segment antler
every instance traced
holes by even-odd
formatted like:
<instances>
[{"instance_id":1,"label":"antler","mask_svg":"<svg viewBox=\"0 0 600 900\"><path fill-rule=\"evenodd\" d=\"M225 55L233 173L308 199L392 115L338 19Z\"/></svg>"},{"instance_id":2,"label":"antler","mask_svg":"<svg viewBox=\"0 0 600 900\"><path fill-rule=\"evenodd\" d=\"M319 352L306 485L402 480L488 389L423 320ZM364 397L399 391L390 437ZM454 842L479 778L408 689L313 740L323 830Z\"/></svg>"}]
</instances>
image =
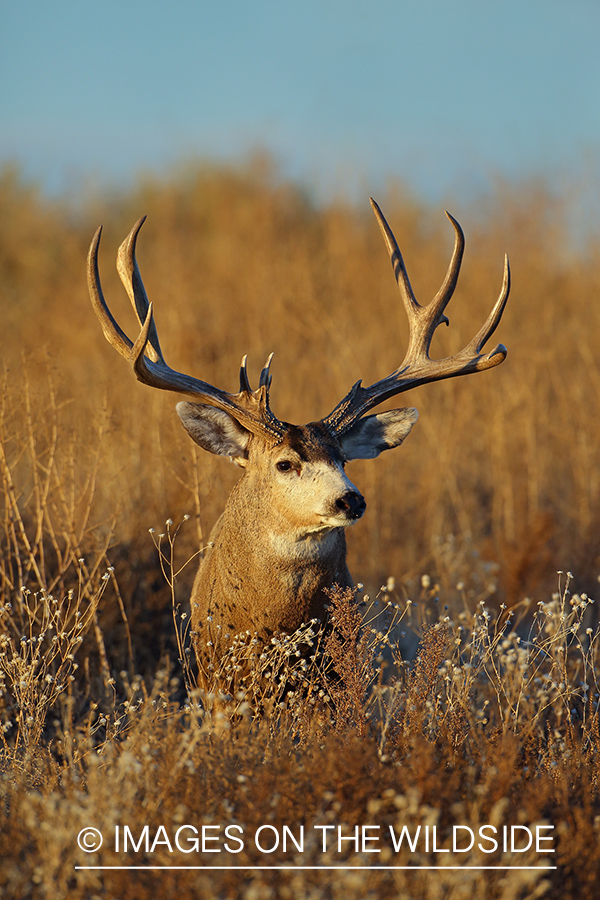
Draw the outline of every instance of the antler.
<instances>
[{"instance_id":1,"label":"antler","mask_svg":"<svg viewBox=\"0 0 600 900\"><path fill-rule=\"evenodd\" d=\"M251 432L276 442L285 434L288 426L273 415L269 405L269 389L271 381L269 370L273 354L270 355L260 375L259 387L255 392L251 389L246 369L247 357L243 357L240 370L240 392L232 395L207 383L171 369L166 362L161 350L153 315L152 306L147 297L135 256L136 240L146 217L142 217L135 225L118 250L117 269L140 323L141 330L135 342L128 337L115 320L105 301L100 282L98 266L98 250L102 229L98 229L91 244L88 256L88 286L92 304L108 341L132 366L138 380L147 385L188 395L202 403L225 411Z\"/></svg>"},{"instance_id":2,"label":"antler","mask_svg":"<svg viewBox=\"0 0 600 900\"><path fill-rule=\"evenodd\" d=\"M357 382L337 406L323 421L338 435L344 434L364 414L390 397L425 383L485 370L500 364L506 356L508 350L500 343L491 353L481 354L482 348L497 328L509 295L510 285L510 271L507 255L505 259L503 283L499 298L482 328L463 350L455 355L441 360L432 360L429 356L429 349L435 330L442 322L449 323L444 311L452 296L458 279L464 248L464 235L457 221L447 212L455 231L455 244L453 254L442 286L429 305L422 307L415 298L397 242L377 203L371 198L371 203L386 243L402 299L408 316L410 333L408 350L401 366L388 376L368 387L362 387L361 381Z\"/></svg>"}]
</instances>

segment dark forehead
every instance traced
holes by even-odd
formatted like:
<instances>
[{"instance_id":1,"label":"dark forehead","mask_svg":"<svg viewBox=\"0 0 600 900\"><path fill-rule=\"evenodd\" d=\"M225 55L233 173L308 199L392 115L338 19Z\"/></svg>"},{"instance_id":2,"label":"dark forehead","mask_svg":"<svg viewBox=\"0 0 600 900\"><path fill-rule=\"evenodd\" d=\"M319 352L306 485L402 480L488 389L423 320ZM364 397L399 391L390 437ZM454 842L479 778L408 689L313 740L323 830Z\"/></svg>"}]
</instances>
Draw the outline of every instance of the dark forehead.
<instances>
[{"instance_id":1,"label":"dark forehead","mask_svg":"<svg viewBox=\"0 0 600 900\"><path fill-rule=\"evenodd\" d=\"M289 425L284 437L279 446L288 448L293 451L304 461L325 461L333 459L337 461L342 460L342 452L338 441L321 422L304 425Z\"/></svg>"}]
</instances>

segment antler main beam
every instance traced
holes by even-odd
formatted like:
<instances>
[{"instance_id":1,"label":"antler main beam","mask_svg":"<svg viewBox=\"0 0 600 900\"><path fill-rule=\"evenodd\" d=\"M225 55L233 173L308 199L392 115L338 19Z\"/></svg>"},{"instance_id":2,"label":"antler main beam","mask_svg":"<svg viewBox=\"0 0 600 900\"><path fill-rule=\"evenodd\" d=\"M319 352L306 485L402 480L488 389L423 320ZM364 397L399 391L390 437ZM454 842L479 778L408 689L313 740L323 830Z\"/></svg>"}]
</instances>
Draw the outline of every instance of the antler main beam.
<instances>
[{"instance_id":1,"label":"antler main beam","mask_svg":"<svg viewBox=\"0 0 600 900\"><path fill-rule=\"evenodd\" d=\"M232 394L221 390L210 384L170 368L166 362L161 350L153 315L152 306L147 297L136 259L135 252L138 234L145 220L143 216L136 224L118 250L117 268L142 329L133 343L114 318L104 298L99 277L98 254L102 228L98 229L91 244L88 256L88 286L92 304L107 340L131 365L139 381L150 386L191 396L195 401L223 410L233 416L243 427L272 441L278 441L285 433L288 427L273 415L269 405L270 367L272 353L261 373L259 387L255 392L251 389L246 370L246 357L243 358L240 371L240 393Z\"/></svg>"},{"instance_id":2,"label":"antler main beam","mask_svg":"<svg viewBox=\"0 0 600 900\"><path fill-rule=\"evenodd\" d=\"M482 353L483 348L498 326L508 298L510 289L509 257L505 256L503 285L498 299L482 328L460 353L441 360L432 360L429 355L432 338L438 326L449 321L444 312L452 296L457 283L464 249L464 235L457 221L447 212L455 231L454 251L442 286L432 301L425 308L416 301L400 250L392 231L376 202L371 198L371 203L387 247L409 323L409 343L406 355L400 366L387 377L365 388L358 381L343 399L323 421L338 435L343 434L364 414L390 397L425 383L486 370L500 364L506 358L507 348L501 344L488 353Z\"/></svg>"},{"instance_id":3,"label":"antler main beam","mask_svg":"<svg viewBox=\"0 0 600 900\"><path fill-rule=\"evenodd\" d=\"M431 342L438 325L449 322L445 311L457 285L464 249L464 235L457 221L447 213L455 232L454 249L446 275L439 291L427 306L421 306L415 298L398 244L378 205L370 200L385 241L409 324L409 342L405 358L399 367L387 377L367 387L359 381L323 421L336 435L343 435L363 415L390 397L425 383L486 370L502 363L508 351L501 343L491 352L483 353L483 348L498 326L509 295L510 273L508 260L505 256L503 285L498 300L481 329L462 351L446 359L432 360L429 355ZM171 369L166 362L161 349L152 309L145 290L135 255L138 234L146 218L139 220L118 250L117 268L142 329L134 343L117 323L104 299L98 269L98 251L102 229L97 229L88 254L88 283L91 300L107 340L131 365L139 381L153 387L185 394L199 402L225 411L251 432L276 442L286 433L288 426L273 415L269 405L271 354L261 373L258 390L252 391L248 378L246 356L242 361L240 371L240 391L236 394L227 393L208 383Z\"/></svg>"}]
</instances>

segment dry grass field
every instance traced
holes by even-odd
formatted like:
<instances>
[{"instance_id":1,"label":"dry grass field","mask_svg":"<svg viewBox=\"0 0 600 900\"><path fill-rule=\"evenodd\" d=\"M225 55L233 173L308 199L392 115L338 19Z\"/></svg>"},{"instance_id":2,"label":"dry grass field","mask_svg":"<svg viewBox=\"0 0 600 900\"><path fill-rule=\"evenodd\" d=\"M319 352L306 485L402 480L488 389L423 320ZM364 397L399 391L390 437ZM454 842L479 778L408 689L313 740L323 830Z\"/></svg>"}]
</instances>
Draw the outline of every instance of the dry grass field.
<instances>
[{"instance_id":1,"label":"dry grass field","mask_svg":"<svg viewBox=\"0 0 600 900\"><path fill-rule=\"evenodd\" d=\"M138 385L126 364L105 342L87 298L84 257L97 224L106 225L99 259L106 296L118 319L133 332L133 316L114 269L116 248L140 214L148 214L137 252L168 362L174 367L235 391L240 358L248 352L251 380L274 350L272 406L279 419L306 423L327 413L359 377L369 384L396 368L405 353L407 329L385 249L366 197L360 209L342 202L319 206L260 159L233 170L199 165L111 196L91 196L77 208L44 200L13 171L0 172L0 480L0 896L12 898L355 898L594 900L600 875L598 615L592 598L600 594L600 370L596 348L600 334L600 243L575 243L569 230L569 200L544 184L499 185L495 195L452 211L465 229L467 245L461 280L448 312L452 325L434 338L433 355L444 356L462 348L483 322L501 287L503 252L510 253L514 287L497 336L509 349L507 360L491 372L422 387L393 404L417 406L421 419L402 448L371 461L352 463L348 474L367 498L367 514L349 533L349 568L362 587L357 598L333 593L331 636L310 627L259 652L246 637L217 665L211 692L197 691L188 647L189 593L201 549L237 476L233 466L194 447L175 417L175 399ZM441 283L452 248L452 230L444 215L393 184L379 200L401 246L417 298L428 302ZM93 826L105 836L101 849L89 853L77 846L79 833Z\"/></svg>"}]
</instances>

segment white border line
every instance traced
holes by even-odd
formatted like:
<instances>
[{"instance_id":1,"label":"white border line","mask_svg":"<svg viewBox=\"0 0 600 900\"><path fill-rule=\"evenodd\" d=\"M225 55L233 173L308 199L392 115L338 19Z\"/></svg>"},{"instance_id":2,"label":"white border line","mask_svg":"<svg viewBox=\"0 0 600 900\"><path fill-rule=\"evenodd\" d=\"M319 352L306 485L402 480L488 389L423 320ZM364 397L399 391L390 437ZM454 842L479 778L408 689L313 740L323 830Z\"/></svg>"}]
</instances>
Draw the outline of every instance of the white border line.
<instances>
[{"instance_id":1,"label":"white border line","mask_svg":"<svg viewBox=\"0 0 600 900\"><path fill-rule=\"evenodd\" d=\"M438 871L461 870L500 870L504 871L521 870L545 871L556 870L558 866L324 866L299 866L295 865L281 866L173 866L122 866L116 865L114 866L74 866L75 870L152 870L156 871L179 870L228 871L259 871L304 870L319 871L340 870L349 871L358 870L381 871L411 870L418 871L429 870Z\"/></svg>"}]
</instances>

